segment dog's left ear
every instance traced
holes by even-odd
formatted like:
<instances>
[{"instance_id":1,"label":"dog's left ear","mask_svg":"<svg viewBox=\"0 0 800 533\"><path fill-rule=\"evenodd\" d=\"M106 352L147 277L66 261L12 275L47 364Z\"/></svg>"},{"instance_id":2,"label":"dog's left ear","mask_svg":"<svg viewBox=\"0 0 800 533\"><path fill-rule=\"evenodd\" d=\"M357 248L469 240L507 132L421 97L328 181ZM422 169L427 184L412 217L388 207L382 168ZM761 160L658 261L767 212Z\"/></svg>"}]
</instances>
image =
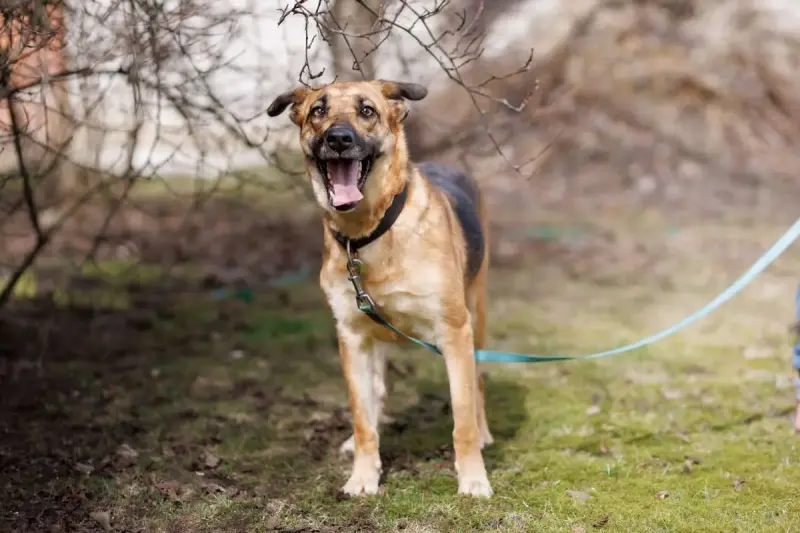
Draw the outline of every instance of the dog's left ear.
<instances>
[{"instance_id":1,"label":"dog's left ear","mask_svg":"<svg viewBox=\"0 0 800 533\"><path fill-rule=\"evenodd\" d=\"M276 97L267 109L267 114L271 117L275 117L283 113L289 105L296 106L304 101L310 90L306 88L298 88L293 90L285 92ZM293 111L291 118L296 124L298 118Z\"/></svg>"},{"instance_id":2,"label":"dog's left ear","mask_svg":"<svg viewBox=\"0 0 800 533\"><path fill-rule=\"evenodd\" d=\"M409 100L416 101L421 100L427 96L428 91L424 86L414 83L377 80L382 93L391 102L397 122L403 122L408 115L409 111L403 100Z\"/></svg>"},{"instance_id":3,"label":"dog's left ear","mask_svg":"<svg viewBox=\"0 0 800 533\"><path fill-rule=\"evenodd\" d=\"M387 99L394 100L400 100L402 99L416 101L421 100L427 96L428 90L423 86L415 83L399 82L382 80L378 80L382 93Z\"/></svg>"}]
</instances>

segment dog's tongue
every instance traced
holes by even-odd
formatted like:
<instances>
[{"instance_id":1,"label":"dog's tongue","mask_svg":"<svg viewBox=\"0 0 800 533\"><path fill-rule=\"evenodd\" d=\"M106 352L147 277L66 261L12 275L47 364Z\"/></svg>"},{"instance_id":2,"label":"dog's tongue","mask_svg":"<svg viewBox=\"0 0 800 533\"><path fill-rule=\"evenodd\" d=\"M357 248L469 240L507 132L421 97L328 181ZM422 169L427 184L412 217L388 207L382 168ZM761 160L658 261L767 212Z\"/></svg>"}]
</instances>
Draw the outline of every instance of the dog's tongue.
<instances>
[{"instance_id":1,"label":"dog's tongue","mask_svg":"<svg viewBox=\"0 0 800 533\"><path fill-rule=\"evenodd\" d=\"M332 204L336 207L360 201L364 197L359 190L358 185L360 166L358 161L354 160L328 160L327 165L328 177L331 188L331 192Z\"/></svg>"}]
</instances>

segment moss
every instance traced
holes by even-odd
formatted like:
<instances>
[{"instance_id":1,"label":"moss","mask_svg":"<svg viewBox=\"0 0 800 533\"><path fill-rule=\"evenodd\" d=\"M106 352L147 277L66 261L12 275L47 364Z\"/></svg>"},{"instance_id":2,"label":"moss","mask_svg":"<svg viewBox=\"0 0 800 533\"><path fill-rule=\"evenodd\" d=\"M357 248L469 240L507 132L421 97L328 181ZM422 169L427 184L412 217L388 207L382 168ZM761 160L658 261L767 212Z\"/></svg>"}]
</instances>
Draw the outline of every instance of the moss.
<instances>
[{"instance_id":1,"label":"moss","mask_svg":"<svg viewBox=\"0 0 800 533\"><path fill-rule=\"evenodd\" d=\"M34 298L37 294L37 282L35 273L29 271L23 273L17 281L12 291L12 297L19 299ZM10 280L10 276L0 276L0 290L5 290L7 284Z\"/></svg>"}]
</instances>

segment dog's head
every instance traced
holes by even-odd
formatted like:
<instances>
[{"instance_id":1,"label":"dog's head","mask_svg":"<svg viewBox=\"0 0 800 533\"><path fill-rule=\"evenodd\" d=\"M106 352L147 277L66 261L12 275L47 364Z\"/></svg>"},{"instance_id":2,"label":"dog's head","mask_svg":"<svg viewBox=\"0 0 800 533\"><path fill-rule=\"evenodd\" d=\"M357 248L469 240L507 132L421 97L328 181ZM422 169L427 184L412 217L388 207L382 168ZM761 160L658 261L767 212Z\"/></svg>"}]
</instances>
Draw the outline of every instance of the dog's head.
<instances>
[{"instance_id":1,"label":"dog's head","mask_svg":"<svg viewBox=\"0 0 800 533\"><path fill-rule=\"evenodd\" d=\"M403 141L401 124L408 112L403 100L420 100L426 96L428 90L417 84L376 80L361 82L334 83L318 89L300 88L281 94L270 105L267 112L272 117L279 115L291 105L291 119L300 129L300 140L316 195L323 208L342 213L354 210L365 196L367 187L379 192L382 184L369 182L372 175L384 174L399 142Z\"/></svg>"}]
</instances>

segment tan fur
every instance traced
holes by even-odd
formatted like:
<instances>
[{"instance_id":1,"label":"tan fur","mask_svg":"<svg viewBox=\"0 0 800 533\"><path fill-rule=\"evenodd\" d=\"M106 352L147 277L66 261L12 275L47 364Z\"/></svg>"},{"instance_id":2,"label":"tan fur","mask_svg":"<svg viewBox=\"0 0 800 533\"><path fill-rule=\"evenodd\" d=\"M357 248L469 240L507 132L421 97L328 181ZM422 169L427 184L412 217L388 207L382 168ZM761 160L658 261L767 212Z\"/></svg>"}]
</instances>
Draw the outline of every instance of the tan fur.
<instances>
[{"instance_id":1,"label":"tan fur","mask_svg":"<svg viewBox=\"0 0 800 533\"><path fill-rule=\"evenodd\" d=\"M453 437L460 493L489 497L492 493L480 449L492 441L485 417L483 382L477 372L473 349L484 345L486 283L488 268L488 250L479 273L469 285L465 281L467 258L464 236L454 211L444 194L429 183L409 161L402 123L407 111L394 82L373 81L332 84L318 89L300 89L280 96L270 108L271 116L280 113L291 101L293 121L300 127L301 144L306 155L312 156L312 141L333 124L349 123L360 135L381 144L384 155L376 161L363 188L364 198L352 212L338 213L329 204L327 192L315 164L310 160L305 168L323 212L324 252L319 282L335 319L342 367L348 389L353 422L353 436L342 448L354 451L353 472L342 490L352 495L377 493L380 468L378 427L385 395L385 358L389 345L404 340L371 320L356 307L354 290L348 278L346 253L330 233L330 227L354 239L368 234L376 227L394 197L408 183L406 206L390 230L358 253L365 266L363 285L391 322L402 331L440 346L443 352L449 380L454 423ZM325 117L314 117L311 109L323 95L328 103ZM377 110L376 116L365 118L357 113L361 101L366 101ZM479 206L485 232L488 228L485 205Z\"/></svg>"}]
</instances>

